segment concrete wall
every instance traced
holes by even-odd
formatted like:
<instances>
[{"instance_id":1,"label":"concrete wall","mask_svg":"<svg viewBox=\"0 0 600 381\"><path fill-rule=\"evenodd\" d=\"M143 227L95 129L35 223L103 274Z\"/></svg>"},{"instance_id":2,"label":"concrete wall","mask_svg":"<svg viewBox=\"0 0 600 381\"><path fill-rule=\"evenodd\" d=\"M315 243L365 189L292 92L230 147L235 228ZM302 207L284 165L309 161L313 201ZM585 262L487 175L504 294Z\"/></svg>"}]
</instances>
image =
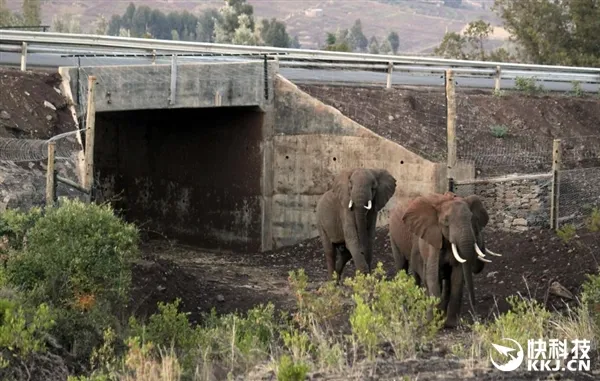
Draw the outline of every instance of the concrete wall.
<instances>
[{"instance_id":1,"label":"concrete wall","mask_svg":"<svg viewBox=\"0 0 600 381\"><path fill-rule=\"evenodd\" d=\"M354 167L376 167L388 169L397 180L397 191L379 217L378 225L387 224L389 211L397 202L425 193L444 190L445 181L440 175L440 165L424 159L418 155L374 133L343 115L337 110L308 95L283 77L277 76L274 82L275 93L274 104L275 121L272 142L272 210L266 228L270 226L272 239L275 247L290 245L307 238L317 236L315 207L320 196L330 188L334 176L343 169Z\"/></svg>"},{"instance_id":2,"label":"concrete wall","mask_svg":"<svg viewBox=\"0 0 600 381\"><path fill-rule=\"evenodd\" d=\"M163 233L182 242L213 249L251 251L260 250L262 241L261 180L263 164L261 146L264 113L256 108L231 108L156 110L96 113L95 171L100 187L97 192L98 200L116 199L115 207L122 210L126 219L138 223L143 228Z\"/></svg>"},{"instance_id":3,"label":"concrete wall","mask_svg":"<svg viewBox=\"0 0 600 381\"><path fill-rule=\"evenodd\" d=\"M263 106L272 96L272 89L268 85L276 70L276 64L269 62L266 83L264 63L259 60L245 62L224 62L178 63L176 71L176 88L173 105L169 103L171 88L171 64L143 65L77 67L60 68L61 73L71 78L71 91L76 94L75 101L79 106L87 105L88 76L93 75L97 77L96 90L96 112L153 109L182 108L201 108L225 106ZM265 97L265 86L267 91L267 97Z\"/></svg>"}]
</instances>

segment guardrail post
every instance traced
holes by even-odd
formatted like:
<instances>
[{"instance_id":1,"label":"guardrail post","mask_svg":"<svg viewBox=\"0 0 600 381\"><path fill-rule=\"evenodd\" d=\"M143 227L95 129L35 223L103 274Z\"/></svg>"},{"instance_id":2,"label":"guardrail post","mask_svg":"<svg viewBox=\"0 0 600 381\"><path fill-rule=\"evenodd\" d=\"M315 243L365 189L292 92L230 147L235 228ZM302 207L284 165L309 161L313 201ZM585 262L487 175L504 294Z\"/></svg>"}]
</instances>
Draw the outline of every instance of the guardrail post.
<instances>
[{"instance_id":1,"label":"guardrail post","mask_svg":"<svg viewBox=\"0 0 600 381\"><path fill-rule=\"evenodd\" d=\"M559 207L560 185L560 174L562 158L561 143L561 139L555 139L553 142L553 152L552 175L551 209L550 214L550 223L551 229L555 230L555 231L559 229Z\"/></svg>"},{"instance_id":2,"label":"guardrail post","mask_svg":"<svg viewBox=\"0 0 600 381\"><path fill-rule=\"evenodd\" d=\"M25 42L22 43L21 60L21 71L26 71L27 59L27 43Z\"/></svg>"},{"instance_id":3,"label":"guardrail post","mask_svg":"<svg viewBox=\"0 0 600 381\"><path fill-rule=\"evenodd\" d=\"M55 169L55 151L56 141L49 141L48 144L47 172L46 175L46 206L50 207L53 206L56 198L56 187L55 178L56 174Z\"/></svg>"},{"instance_id":4,"label":"guardrail post","mask_svg":"<svg viewBox=\"0 0 600 381\"><path fill-rule=\"evenodd\" d=\"M175 103L176 94L177 74L177 55L173 53L171 63L171 76L170 89L169 104L172 105Z\"/></svg>"},{"instance_id":5,"label":"guardrail post","mask_svg":"<svg viewBox=\"0 0 600 381\"><path fill-rule=\"evenodd\" d=\"M152 65L155 65L156 63L156 51L154 48L152 51Z\"/></svg>"},{"instance_id":6,"label":"guardrail post","mask_svg":"<svg viewBox=\"0 0 600 381\"><path fill-rule=\"evenodd\" d=\"M387 81L386 88L389 89L392 87L392 77L394 65L393 62L388 62L387 79Z\"/></svg>"},{"instance_id":7,"label":"guardrail post","mask_svg":"<svg viewBox=\"0 0 600 381\"><path fill-rule=\"evenodd\" d=\"M498 92L500 91L501 87L501 68L500 66L496 66L495 81L495 91Z\"/></svg>"},{"instance_id":8,"label":"guardrail post","mask_svg":"<svg viewBox=\"0 0 600 381\"><path fill-rule=\"evenodd\" d=\"M95 115L96 111L95 104L95 92L96 76L88 76L88 83L87 107L86 124L85 149L84 153L85 155L85 167L86 169L83 187L89 192L89 200L91 203L94 168L94 156L95 134Z\"/></svg>"}]
</instances>

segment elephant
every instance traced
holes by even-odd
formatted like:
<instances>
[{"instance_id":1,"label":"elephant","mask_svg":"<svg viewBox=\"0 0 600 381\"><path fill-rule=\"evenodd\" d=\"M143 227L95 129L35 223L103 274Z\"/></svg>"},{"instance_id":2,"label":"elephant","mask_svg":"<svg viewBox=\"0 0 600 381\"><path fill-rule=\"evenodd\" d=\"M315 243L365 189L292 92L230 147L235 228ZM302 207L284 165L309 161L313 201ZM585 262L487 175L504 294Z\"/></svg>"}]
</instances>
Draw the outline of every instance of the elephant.
<instances>
[{"instance_id":1,"label":"elephant","mask_svg":"<svg viewBox=\"0 0 600 381\"><path fill-rule=\"evenodd\" d=\"M389 237L395 264L397 271L403 270L412 272L418 286L423 282L429 295L440 298L439 309L446 313L445 327L452 328L457 325L462 300L463 284L467 286L470 306L474 313L475 296L472 274L477 274L482 271L486 262L491 262L484 253L494 256L502 256L485 247L483 230L489 221L489 216L480 198L476 194L461 198L450 191L443 194L435 193L413 199L406 205L398 204L391 212L389 226Z\"/></svg>"},{"instance_id":2,"label":"elephant","mask_svg":"<svg viewBox=\"0 0 600 381\"><path fill-rule=\"evenodd\" d=\"M352 259L358 271L367 274L371 269L373 242L375 237L377 217L380 210L384 208L395 192L396 188L396 180L386 169L378 168L355 168L343 170L335 176L332 187L323 194L317 204L316 209L318 230L325 254L328 276L330 280L333 276L334 265L338 283L344 268L348 260Z\"/></svg>"}]
</instances>

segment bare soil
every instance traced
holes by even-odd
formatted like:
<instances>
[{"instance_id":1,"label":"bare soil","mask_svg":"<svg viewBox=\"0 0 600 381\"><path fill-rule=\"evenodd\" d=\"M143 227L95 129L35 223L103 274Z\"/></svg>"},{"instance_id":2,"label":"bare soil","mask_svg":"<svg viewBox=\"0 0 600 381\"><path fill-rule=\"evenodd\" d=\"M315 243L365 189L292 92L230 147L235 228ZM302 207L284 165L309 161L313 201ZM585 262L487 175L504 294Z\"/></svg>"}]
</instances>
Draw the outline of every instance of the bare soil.
<instances>
[{"instance_id":1,"label":"bare soil","mask_svg":"<svg viewBox=\"0 0 600 381\"><path fill-rule=\"evenodd\" d=\"M550 170L552 161L552 145L554 139L561 139L563 146L563 165L564 169L600 166L600 98L594 96L576 97L565 94L526 95L508 92L503 96L493 96L490 91L461 89L457 86L457 149L459 159L473 161L480 175L498 175L517 172L522 173L546 172ZM315 85L298 85L302 90L325 103L338 109L345 115L382 136L395 142L432 161L445 161L447 148L446 129L446 102L444 87L421 89L395 87L388 90L381 87L362 87Z\"/></svg>"}]
</instances>

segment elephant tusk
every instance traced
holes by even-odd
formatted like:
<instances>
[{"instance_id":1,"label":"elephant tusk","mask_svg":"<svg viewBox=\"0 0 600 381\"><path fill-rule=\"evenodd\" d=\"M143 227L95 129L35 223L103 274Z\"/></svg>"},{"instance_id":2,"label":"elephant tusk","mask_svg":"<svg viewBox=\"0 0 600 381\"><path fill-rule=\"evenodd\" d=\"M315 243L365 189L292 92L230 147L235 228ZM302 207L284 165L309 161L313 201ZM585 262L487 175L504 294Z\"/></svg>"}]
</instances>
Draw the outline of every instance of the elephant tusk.
<instances>
[{"instance_id":1,"label":"elephant tusk","mask_svg":"<svg viewBox=\"0 0 600 381\"><path fill-rule=\"evenodd\" d=\"M370 210L372 207L372 202L373 201L369 200L367 206L365 206L365 209Z\"/></svg>"},{"instance_id":2,"label":"elephant tusk","mask_svg":"<svg viewBox=\"0 0 600 381\"><path fill-rule=\"evenodd\" d=\"M481 250L477 244L478 243L474 243L474 246L477 253L479 257L483 258L484 256L485 258L485 255Z\"/></svg>"},{"instance_id":3,"label":"elephant tusk","mask_svg":"<svg viewBox=\"0 0 600 381\"><path fill-rule=\"evenodd\" d=\"M492 261L487 259L480 256L478 256L477 259L481 261L491 263Z\"/></svg>"},{"instance_id":4,"label":"elephant tusk","mask_svg":"<svg viewBox=\"0 0 600 381\"><path fill-rule=\"evenodd\" d=\"M466 262L466 260L460 257L456 246L453 242L452 245L452 251L455 258L458 262L462 263Z\"/></svg>"},{"instance_id":5,"label":"elephant tusk","mask_svg":"<svg viewBox=\"0 0 600 381\"><path fill-rule=\"evenodd\" d=\"M353 202L354 201L350 200L348 207L350 210L352 208Z\"/></svg>"},{"instance_id":6,"label":"elephant tusk","mask_svg":"<svg viewBox=\"0 0 600 381\"><path fill-rule=\"evenodd\" d=\"M490 250L487 248L485 249L487 254L500 257L503 255L496 253L495 253Z\"/></svg>"}]
</instances>

